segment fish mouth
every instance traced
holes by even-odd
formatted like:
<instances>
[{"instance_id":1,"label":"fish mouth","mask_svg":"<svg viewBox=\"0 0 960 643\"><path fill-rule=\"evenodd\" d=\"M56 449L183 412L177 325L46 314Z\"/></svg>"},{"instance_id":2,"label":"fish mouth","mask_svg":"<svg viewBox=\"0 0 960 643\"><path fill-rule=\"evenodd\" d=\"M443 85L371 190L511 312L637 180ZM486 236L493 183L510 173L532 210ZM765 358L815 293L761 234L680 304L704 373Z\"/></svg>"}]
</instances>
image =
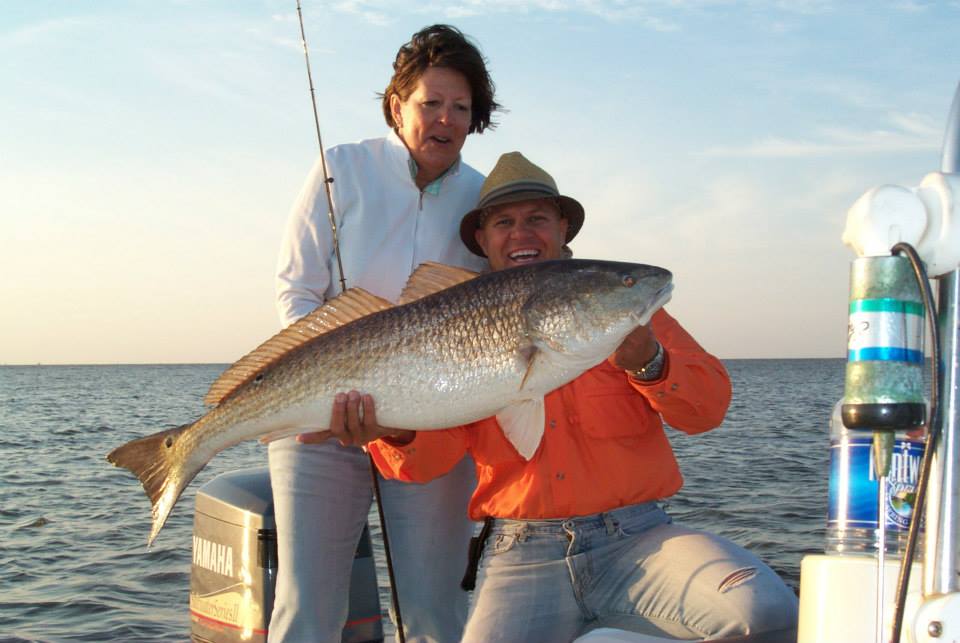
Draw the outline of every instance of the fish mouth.
<instances>
[{"instance_id":1,"label":"fish mouth","mask_svg":"<svg viewBox=\"0 0 960 643\"><path fill-rule=\"evenodd\" d=\"M656 292L650 302L642 311L636 312L632 315L638 324L646 324L655 312L667 303L671 299L674 286L672 282L664 285Z\"/></svg>"},{"instance_id":2,"label":"fish mouth","mask_svg":"<svg viewBox=\"0 0 960 643\"><path fill-rule=\"evenodd\" d=\"M657 307L664 305L671 299L674 286L672 282L660 288L656 295L654 300Z\"/></svg>"},{"instance_id":3,"label":"fish mouth","mask_svg":"<svg viewBox=\"0 0 960 643\"><path fill-rule=\"evenodd\" d=\"M664 305L672 298L672 294L674 287L672 282L666 284L657 291L651 304L647 309L651 311L655 311Z\"/></svg>"}]
</instances>

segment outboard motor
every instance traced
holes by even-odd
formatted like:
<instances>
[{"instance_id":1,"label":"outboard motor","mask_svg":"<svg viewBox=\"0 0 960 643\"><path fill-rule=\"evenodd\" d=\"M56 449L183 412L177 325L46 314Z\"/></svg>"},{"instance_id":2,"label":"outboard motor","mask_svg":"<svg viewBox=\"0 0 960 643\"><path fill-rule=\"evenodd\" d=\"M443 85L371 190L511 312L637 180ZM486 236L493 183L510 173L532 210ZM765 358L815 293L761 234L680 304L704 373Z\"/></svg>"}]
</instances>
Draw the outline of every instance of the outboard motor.
<instances>
[{"instance_id":1,"label":"outboard motor","mask_svg":"<svg viewBox=\"0 0 960 643\"><path fill-rule=\"evenodd\" d=\"M275 580L278 566L276 536L271 486L268 467L262 467L224 473L206 484L196 493L190 589L191 638L196 643L266 642L274 600ZM377 582L369 529L365 527L356 553L352 571L348 619L342 634L342 643L381 643L383 638Z\"/></svg>"}]
</instances>

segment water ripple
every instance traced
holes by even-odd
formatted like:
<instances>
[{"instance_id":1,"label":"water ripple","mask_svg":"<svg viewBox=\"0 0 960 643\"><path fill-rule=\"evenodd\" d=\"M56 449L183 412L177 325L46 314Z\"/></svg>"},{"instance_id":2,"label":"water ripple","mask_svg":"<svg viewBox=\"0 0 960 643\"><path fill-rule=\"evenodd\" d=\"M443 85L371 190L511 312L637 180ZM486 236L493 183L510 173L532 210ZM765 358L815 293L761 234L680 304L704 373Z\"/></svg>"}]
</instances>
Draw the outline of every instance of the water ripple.
<instances>
[{"instance_id":1,"label":"water ripple","mask_svg":"<svg viewBox=\"0 0 960 643\"><path fill-rule=\"evenodd\" d=\"M188 602L193 503L196 489L223 471L266 464L265 448L255 443L239 445L218 456L186 491L153 548L145 547L150 521L149 505L134 476L105 462L105 454L124 442L197 417L204 411L202 395L224 367L220 365L146 366L0 367L0 461L22 464L0 471L0 641L9 641L120 641L165 642L189 640ZM750 548L778 571L793 588L798 586L800 557L821 550L825 509L827 445L826 422L833 402L842 394L843 360L737 360L727 362L736 393L723 428L694 437L669 430L686 481L683 490L669 501L669 510L678 522L718 533ZM374 556L381 571L385 567L374 518ZM385 580L380 587L383 611L389 603Z\"/></svg>"}]
</instances>

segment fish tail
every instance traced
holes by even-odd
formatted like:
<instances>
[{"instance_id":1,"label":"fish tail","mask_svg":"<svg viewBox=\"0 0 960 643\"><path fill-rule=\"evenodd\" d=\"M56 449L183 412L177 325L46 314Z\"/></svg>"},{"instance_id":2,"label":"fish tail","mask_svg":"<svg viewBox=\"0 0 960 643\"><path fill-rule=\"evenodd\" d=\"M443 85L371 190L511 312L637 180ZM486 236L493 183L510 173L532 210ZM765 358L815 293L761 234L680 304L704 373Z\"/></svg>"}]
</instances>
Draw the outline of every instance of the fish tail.
<instances>
[{"instance_id":1,"label":"fish tail","mask_svg":"<svg viewBox=\"0 0 960 643\"><path fill-rule=\"evenodd\" d=\"M116 466L128 469L138 477L151 504L153 517L151 532L148 538L148 546L152 543L163 526L173 507L182 492L199 470L187 471L182 455L174 447L182 433L192 427L192 423L156 433L145 437L133 440L111 451L107 456L107 460Z\"/></svg>"}]
</instances>

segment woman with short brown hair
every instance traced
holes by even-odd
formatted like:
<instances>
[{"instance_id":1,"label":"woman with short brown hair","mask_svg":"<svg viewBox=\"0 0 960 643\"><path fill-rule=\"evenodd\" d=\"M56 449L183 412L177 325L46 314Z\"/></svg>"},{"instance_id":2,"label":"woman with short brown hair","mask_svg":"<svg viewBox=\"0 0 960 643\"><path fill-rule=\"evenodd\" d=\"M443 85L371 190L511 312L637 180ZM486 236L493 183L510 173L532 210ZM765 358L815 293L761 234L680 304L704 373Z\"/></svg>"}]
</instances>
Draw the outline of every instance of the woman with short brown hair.
<instances>
[{"instance_id":1,"label":"woman with short brown hair","mask_svg":"<svg viewBox=\"0 0 960 643\"><path fill-rule=\"evenodd\" d=\"M484 263L461 245L458 235L459 215L476 202L484 176L462 161L459 154L468 134L492 127L491 115L499 106L481 53L460 31L444 24L419 30L397 53L392 78L381 98L390 133L385 137L332 147L325 153L347 287L358 287L395 302L409 274L421 263L430 260L479 270ZM364 451L335 443L303 444L290 437L270 444L269 457L277 527L279 562L275 605L269 632L269 641L339 641L346 620L352 562L371 503L370 465ZM395 481L381 481L406 641L459 641L466 616L468 595L458 588L472 527L464 511L475 481L472 462L465 458L449 475L427 485L409 485ZM277 305L284 325L289 325L340 292L331 231L328 223L324 171L318 159L292 209L281 250L277 275ZM304 432L328 427L303 426Z\"/></svg>"}]
</instances>

